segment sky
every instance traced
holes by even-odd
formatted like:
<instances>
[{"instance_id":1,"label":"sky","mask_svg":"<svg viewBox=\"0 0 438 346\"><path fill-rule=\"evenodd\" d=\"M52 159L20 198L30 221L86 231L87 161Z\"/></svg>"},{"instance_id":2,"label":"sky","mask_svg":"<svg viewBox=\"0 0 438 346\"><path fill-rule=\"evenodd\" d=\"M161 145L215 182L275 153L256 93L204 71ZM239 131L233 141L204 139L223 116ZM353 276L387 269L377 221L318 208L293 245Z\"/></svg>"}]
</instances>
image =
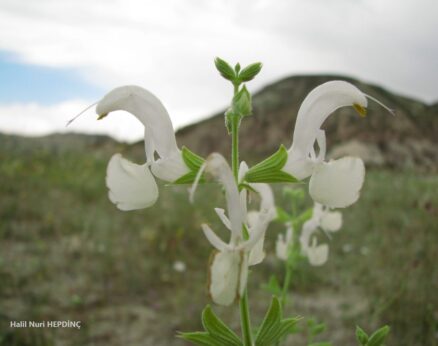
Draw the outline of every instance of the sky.
<instances>
[{"instance_id":1,"label":"sky","mask_svg":"<svg viewBox=\"0 0 438 346\"><path fill-rule=\"evenodd\" d=\"M239 62L243 65L258 61L265 65L258 78L248 84L249 90L255 91L276 80L296 74L332 73L345 75L378 84L392 91L430 103L438 101L438 56L437 25L438 2L434 0L225 0L206 1L198 0L30 0L26 1L0 0L0 132L36 136L57 132L75 132L107 134L119 140L131 142L143 137L143 127L134 117L120 111L98 122L92 108L66 128L66 122L89 105L100 100L112 88L123 85L137 84L154 93L168 109L175 129L209 116L226 108L232 93L231 86L216 73L213 63L214 57L219 56L233 63Z\"/></svg>"}]
</instances>

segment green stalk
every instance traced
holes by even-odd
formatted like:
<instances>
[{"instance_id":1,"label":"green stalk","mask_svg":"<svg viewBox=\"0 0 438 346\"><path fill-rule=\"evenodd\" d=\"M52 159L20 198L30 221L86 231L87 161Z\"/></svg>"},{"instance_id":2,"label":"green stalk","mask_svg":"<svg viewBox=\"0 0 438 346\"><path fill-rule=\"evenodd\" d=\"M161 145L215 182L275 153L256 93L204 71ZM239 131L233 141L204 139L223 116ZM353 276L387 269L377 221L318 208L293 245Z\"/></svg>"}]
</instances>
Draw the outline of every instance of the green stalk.
<instances>
[{"instance_id":1,"label":"green stalk","mask_svg":"<svg viewBox=\"0 0 438 346\"><path fill-rule=\"evenodd\" d=\"M251 325L248 300L247 288L245 287L244 293L240 300L240 313L242 334L244 343L245 346L253 346ZM239 144L239 137L240 115L236 114L233 114L231 126L232 144L231 160L232 162L232 170L237 185L238 183L239 157L239 152L238 148ZM234 96L238 91L239 85L234 84Z\"/></svg>"},{"instance_id":2,"label":"green stalk","mask_svg":"<svg viewBox=\"0 0 438 346\"><path fill-rule=\"evenodd\" d=\"M292 266L288 263L287 262L285 268L286 274L285 272L285 277L283 285L282 292L281 300L280 300L282 308L283 308L286 306L287 300L287 293L288 293L291 280L292 276Z\"/></svg>"}]
</instances>

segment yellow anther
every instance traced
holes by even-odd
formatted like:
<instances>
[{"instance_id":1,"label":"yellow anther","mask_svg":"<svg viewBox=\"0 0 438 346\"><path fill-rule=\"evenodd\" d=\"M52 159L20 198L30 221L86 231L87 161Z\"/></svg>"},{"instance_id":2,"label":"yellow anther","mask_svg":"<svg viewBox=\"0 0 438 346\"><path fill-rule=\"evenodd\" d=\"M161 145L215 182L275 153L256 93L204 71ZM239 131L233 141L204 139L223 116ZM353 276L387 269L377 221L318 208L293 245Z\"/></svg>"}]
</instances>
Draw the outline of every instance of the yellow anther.
<instances>
[{"instance_id":1,"label":"yellow anther","mask_svg":"<svg viewBox=\"0 0 438 346\"><path fill-rule=\"evenodd\" d=\"M99 115L98 116L97 120L101 120L102 119L108 115L108 113L104 113Z\"/></svg>"},{"instance_id":2,"label":"yellow anther","mask_svg":"<svg viewBox=\"0 0 438 346\"><path fill-rule=\"evenodd\" d=\"M367 109L364 107L356 103L354 105L353 103L353 108L356 110L360 117L366 117L367 113Z\"/></svg>"}]
</instances>

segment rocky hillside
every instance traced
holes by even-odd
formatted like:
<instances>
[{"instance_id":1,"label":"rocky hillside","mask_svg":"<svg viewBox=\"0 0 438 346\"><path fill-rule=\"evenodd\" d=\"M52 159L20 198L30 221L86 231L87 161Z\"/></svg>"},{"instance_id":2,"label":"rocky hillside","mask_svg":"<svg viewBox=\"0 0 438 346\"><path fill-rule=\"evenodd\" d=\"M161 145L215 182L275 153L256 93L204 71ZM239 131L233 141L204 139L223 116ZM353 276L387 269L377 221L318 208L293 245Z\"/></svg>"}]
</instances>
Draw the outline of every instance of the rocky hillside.
<instances>
[{"instance_id":1,"label":"rocky hillside","mask_svg":"<svg viewBox=\"0 0 438 346\"><path fill-rule=\"evenodd\" d=\"M341 76L317 75L319 76L296 76L285 79L266 87L254 95L254 115L243 121L241 129L241 149L245 158L252 162L273 153L281 143L289 147L291 143L293 129L299 106L309 91L318 85L329 80L340 79L353 83L366 93L378 99L396 112L395 117L374 102L369 102L368 115L365 119L359 118L352 109L344 108L338 111L336 115L329 118L324 125L327 134L328 148L331 157L335 157L350 154L362 157L369 165L397 167L415 166L435 170L438 165L438 103L430 106L419 101L394 94L380 87ZM188 146L204 155L216 150L226 154L230 151L230 141L223 125L223 114L218 114L208 119L180 130L177 134L179 144Z\"/></svg>"}]
</instances>

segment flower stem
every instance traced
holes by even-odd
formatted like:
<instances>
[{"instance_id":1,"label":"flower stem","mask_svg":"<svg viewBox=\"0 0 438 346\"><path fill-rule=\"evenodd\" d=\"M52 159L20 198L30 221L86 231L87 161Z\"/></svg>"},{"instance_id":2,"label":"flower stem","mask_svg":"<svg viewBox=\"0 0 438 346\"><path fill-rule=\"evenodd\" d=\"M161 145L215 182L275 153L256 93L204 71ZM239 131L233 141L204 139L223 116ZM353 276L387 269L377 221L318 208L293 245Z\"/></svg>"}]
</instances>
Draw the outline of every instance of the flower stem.
<instances>
[{"instance_id":1,"label":"flower stem","mask_svg":"<svg viewBox=\"0 0 438 346\"><path fill-rule=\"evenodd\" d=\"M240 308L241 322L242 332L244 344L246 346L253 346L252 335L250 317L249 318L249 313L248 298L247 291L245 288L245 291L243 295L240 300Z\"/></svg>"},{"instance_id":2,"label":"flower stem","mask_svg":"<svg viewBox=\"0 0 438 346\"><path fill-rule=\"evenodd\" d=\"M253 346L251 325L250 318L250 314L249 310L247 289L245 286L244 292L240 300L240 308L241 326L244 346ZM236 184L238 184L239 156L239 139L240 115L237 114L233 114L231 121L232 149L231 156L232 165L232 169ZM234 96L238 91L239 86L235 84L234 87Z\"/></svg>"},{"instance_id":3,"label":"flower stem","mask_svg":"<svg viewBox=\"0 0 438 346\"><path fill-rule=\"evenodd\" d=\"M282 290L281 303L282 308L284 308L286 306L287 300L287 295L289 288L292 276L292 266L288 263L287 262L285 268L286 274L285 272L285 277Z\"/></svg>"}]
</instances>

